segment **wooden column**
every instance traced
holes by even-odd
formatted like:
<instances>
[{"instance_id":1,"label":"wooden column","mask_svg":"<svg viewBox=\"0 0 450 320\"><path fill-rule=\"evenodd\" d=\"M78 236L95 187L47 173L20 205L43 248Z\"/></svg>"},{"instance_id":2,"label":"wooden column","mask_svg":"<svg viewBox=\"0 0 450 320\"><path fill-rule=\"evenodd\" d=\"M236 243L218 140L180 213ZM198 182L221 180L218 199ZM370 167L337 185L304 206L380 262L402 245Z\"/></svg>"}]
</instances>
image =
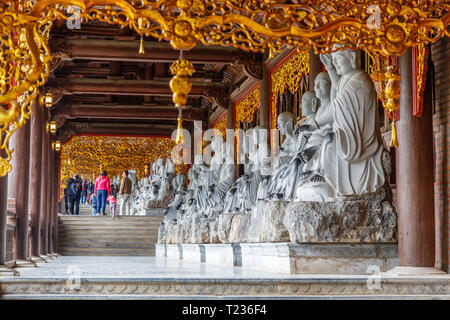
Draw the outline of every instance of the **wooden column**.
<instances>
[{"instance_id":1,"label":"wooden column","mask_svg":"<svg viewBox=\"0 0 450 320\"><path fill-rule=\"evenodd\" d=\"M270 130L270 99L269 84L269 80L270 76L265 64L265 59L263 59L262 68L262 79L260 82L260 120L260 125L265 128Z\"/></svg>"},{"instance_id":2,"label":"wooden column","mask_svg":"<svg viewBox=\"0 0 450 320\"><path fill-rule=\"evenodd\" d=\"M53 249L51 253L56 253L57 251L58 228L58 207L57 203L59 198L58 190L59 170L59 154L55 151L53 154L53 186L52 191L53 219L52 246Z\"/></svg>"},{"instance_id":3,"label":"wooden column","mask_svg":"<svg viewBox=\"0 0 450 320\"><path fill-rule=\"evenodd\" d=\"M15 199L15 213L17 218L16 233L16 260L25 260L28 256L28 211L29 189L30 146L30 121L28 121L12 135L10 142L10 148L15 150L14 151L11 162L12 168L9 174L8 183L8 199ZM37 107L34 103L33 108Z\"/></svg>"},{"instance_id":4,"label":"wooden column","mask_svg":"<svg viewBox=\"0 0 450 320\"><path fill-rule=\"evenodd\" d=\"M42 133L43 111L39 103L36 103L32 111L32 115L30 120L31 124L31 134L30 138L31 142L30 151L31 158L30 171L30 179L29 198L31 213L31 231L32 235L31 246L31 253L33 257L38 257L40 253L40 231L41 183L42 157Z\"/></svg>"},{"instance_id":5,"label":"wooden column","mask_svg":"<svg viewBox=\"0 0 450 320\"><path fill-rule=\"evenodd\" d=\"M314 83L315 79L320 72L322 72L322 64L320 60L320 57L314 53L314 49L310 49L309 52L309 68L310 70L308 78L309 84L309 90L314 90Z\"/></svg>"},{"instance_id":6,"label":"wooden column","mask_svg":"<svg viewBox=\"0 0 450 320\"><path fill-rule=\"evenodd\" d=\"M47 180L48 180L47 189L47 237L48 241L47 248L47 254L53 251L52 243L53 235L53 201L52 203L53 187L54 182L53 179L54 166L53 159L54 159L53 154L52 137L50 132L48 137L48 163L49 161Z\"/></svg>"},{"instance_id":7,"label":"wooden column","mask_svg":"<svg viewBox=\"0 0 450 320\"><path fill-rule=\"evenodd\" d=\"M40 225L40 239L41 243L40 250L40 254L45 255L48 251L48 240L47 236L48 218L47 210L48 206L47 192L49 183L48 176L48 136L49 135L47 122L48 120L48 110L44 109L44 114L42 124L42 159L41 182L40 189L41 201L41 205L40 210L41 214Z\"/></svg>"},{"instance_id":8,"label":"wooden column","mask_svg":"<svg viewBox=\"0 0 450 320\"><path fill-rule=\"evenodd\" d=\"M399 260L401 267L434 267L435 263L434 199L433 176L433 138L431 93L425 93L424 110L423 116L419 118L413 118L412 91L412 59L411 48L399 58L399 65L401 76L400 120L397 124L399 146L396 151L398 210L398 228ZM426 81L429 88L430 81Z\"/></svg>"}]
</instances>

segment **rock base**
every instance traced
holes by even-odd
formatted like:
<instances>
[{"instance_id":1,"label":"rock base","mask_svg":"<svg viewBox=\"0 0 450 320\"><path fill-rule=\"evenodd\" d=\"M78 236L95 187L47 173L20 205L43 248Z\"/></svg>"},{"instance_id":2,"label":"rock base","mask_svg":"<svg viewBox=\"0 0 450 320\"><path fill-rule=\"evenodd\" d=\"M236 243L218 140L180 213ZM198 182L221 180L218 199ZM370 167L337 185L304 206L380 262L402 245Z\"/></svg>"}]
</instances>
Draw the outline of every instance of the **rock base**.
<instances>
[{"instance_id":1,"label":"rock base","mask_svg":"<svg viewBox=\"0 0 450 320\"><path fill-rule=\"evenodd\" d=\"M323 242L344 243L364 243L397 242L397 217L395 209L389 201L372 200L368 200L354 200L331 202L292 202L287 205L283 222L289 232L291 242L304 243L319 243Z\"/></svg>"},{"instance_id":2,"label":"rock base","mask_svg":"<svg viewBox=\"0 0 450 320\"><path fill-rule=\"evenodd\" d=\"M282 242L289 241L289 235L288 231L284 225L283 222L286 212L287 202L281 201L272 201L264 200L262 201L258 201L256 205L253 209L251 215L247 238L245 242Z\"/></svg>"}]
</instances>

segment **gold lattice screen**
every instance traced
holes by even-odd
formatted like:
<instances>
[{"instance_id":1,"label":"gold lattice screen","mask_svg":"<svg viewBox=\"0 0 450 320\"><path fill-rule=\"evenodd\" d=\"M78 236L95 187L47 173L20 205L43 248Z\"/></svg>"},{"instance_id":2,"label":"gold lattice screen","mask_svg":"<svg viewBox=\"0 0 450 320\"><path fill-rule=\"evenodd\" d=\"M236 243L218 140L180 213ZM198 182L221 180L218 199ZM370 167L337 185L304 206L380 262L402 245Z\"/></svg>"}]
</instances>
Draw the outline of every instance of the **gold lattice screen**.
<instances>
[{"instance_id":1,"label":"gold lattice screen","mask_svg":"<svg viewBox=\"0 0 450 320\"><path fill-rule=\"evenodd\" d=\"M75 136L68 142L62 146L61 155L61 182L63 187L68 177L77 174L85 178L97 177L101 170L107 170L109 176L115 176L128 169L136 169L138 174L138 179L144 176L144 166L153 162L160 158L169 158L173 147L175 146L175 142L166 137L132 137L110 136ZM187 172L185 167L176 166L177 172Z\"/></svg>"}]
</instances>

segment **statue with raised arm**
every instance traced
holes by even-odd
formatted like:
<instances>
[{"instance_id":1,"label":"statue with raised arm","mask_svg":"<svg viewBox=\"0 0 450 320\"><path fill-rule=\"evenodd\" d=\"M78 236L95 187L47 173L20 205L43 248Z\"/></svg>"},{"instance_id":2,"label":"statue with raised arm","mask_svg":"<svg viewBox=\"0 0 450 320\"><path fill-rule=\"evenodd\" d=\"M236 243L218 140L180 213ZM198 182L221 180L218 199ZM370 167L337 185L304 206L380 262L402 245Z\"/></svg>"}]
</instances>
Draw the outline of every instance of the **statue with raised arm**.
<instances>
[{"instance_id":1,"label":"statue with raised arm","mask_svg":"<svg viewBox=\"0 0 450 320\"><path fill-rule=\"evenodd\" d=\"M333 131L326 136L322 146L321 169L326 179L335 190L337 196L354 196L376 192L383 186L385 179L382 162L383 145L381 139L377 108L378 97L373 82L368 74L358 67L356 61L357 52L348 49L331 53L332 64L329 60L329 56L324 56L322 60L330 75L333 85L331 104L329 108L333 117Z\"/></svg>"}]
</instances>

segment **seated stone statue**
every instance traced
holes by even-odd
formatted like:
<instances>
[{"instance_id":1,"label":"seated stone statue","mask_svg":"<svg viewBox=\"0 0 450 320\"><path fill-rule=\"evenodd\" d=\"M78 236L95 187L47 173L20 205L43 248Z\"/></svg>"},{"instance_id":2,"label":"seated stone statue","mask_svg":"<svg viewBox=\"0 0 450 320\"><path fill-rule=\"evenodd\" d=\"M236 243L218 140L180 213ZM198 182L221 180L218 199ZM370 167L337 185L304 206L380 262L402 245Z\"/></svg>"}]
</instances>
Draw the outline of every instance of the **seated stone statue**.
<instances>
[{"instance_id":1,"label":"seated stone statue","mask_svg":"<svg viewBox=\"0 0 450 320\"><path fill-rule=\"evenodd\" d=\"M278 116L277 121L277 126L280 133L284 138L282 145L278 149L278 156L276 157L274 167L278 167L281 165L289 162L295 154L297 141L297 136L294 131L295 121L295 116L290 112L283 112Z\"/></svg>"},{"instance_id":2,"label":"seated stone statue","mask_svg":"<svg viewBox=\"0 0 450 320\"><path fill-rule=\"evenodd\" d=\"M279 167L272 175L268 183L268 198L274 200L283 200L287 201L292 200L294 192L298 182L302 179L303 169L303 165L310 160L317 149L316 147L307 148L307 143L313 131L317 129L317 125L315 121L315 117L318 101L313 91L309 91L302 95L302 102L301 107L305 120L301 126L297 129L299 133L297 137L296 151L294 157L287 163Z\"/></svg>"},{"instance_id":3,"label":"seated stone statue","mask_svg":"<svg viewBox=\"0 0 450 320\"><path fill-rule=\"evenodd\" d=\"M223 211L225 197L227 192L235 180L236 171L236 167L234 163L234 155L230 154L234 149L230 146L221 142L221 138L213 137L214 145L213 150L215 154L211 162L210 170L211 170L208 183L208 196L207 201L209 209L209 215Z\"/></svg>"},{"instance_id":4,"label":"seated stone statue","mask_svg":"<svg viewBox=\"0 0 450 320\"><path fill-rule=\"evenodd\" d=\"M266 141L263 141L263 136L261 131L266 129L259 126L252 129L249 129L244 138L244 150L247 149L248 159L245 169L245 174L237 180L235 182L229 189L225 198L224 212L250 212L254 205L258 197L258 190L260 189L260 185L266 176L270 176L269 164L267 162L269 149Z\"/></svg>"},{"instance_id":5,"label":"seated stone statue","mask_svg":"<svg viewBox=\"0 0 450 320\"><path fill-rule=\"evenodd\" d=\"M244 174L236 180L234 182L230 187L226 194L224 202L224 206L223 211L227 213L238 212L243 208L244 204L242 200L241 194L243 185L249 178L251 167L252 166L249 162L248 156L250 152L249 148L250 148L251 131L249 129L243 137L242 146L244 153Z\"/></svg>"}]
</instances>

